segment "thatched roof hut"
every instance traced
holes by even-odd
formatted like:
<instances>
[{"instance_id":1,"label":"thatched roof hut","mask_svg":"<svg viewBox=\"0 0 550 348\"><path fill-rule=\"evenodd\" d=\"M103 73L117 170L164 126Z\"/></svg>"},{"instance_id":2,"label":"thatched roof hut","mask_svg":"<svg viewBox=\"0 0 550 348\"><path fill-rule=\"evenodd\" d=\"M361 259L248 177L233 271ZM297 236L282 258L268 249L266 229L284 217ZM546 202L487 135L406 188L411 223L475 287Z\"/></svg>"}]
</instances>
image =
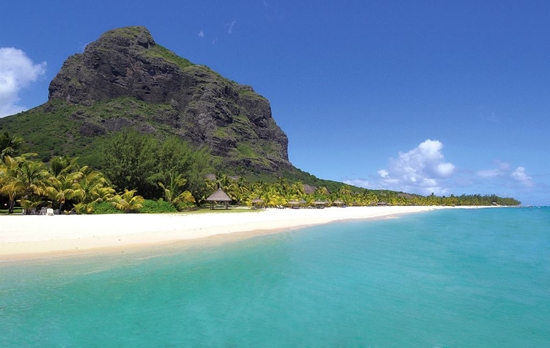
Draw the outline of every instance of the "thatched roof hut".
<instances>
[{"instance_id":1,"label":"thatched roof hut","mask_svg":"<svg viewBox=\"0 0 550 348\"><path fill-rule=\"evenodd\" d=\"M208 180L212 181L216 181L217 179L216 175L212 173L210 174L208 174L204 177Z\"/></svg>"},{"instance_id":2,"label":"thatched roof hut","mask_svg":"<svg viewBox=\"0 0 550 348\"><path fill-rule=\"evenodd\" d=\"M316 186L309 185L307 184L303 184L304 193L309 194L313 194L316 190Z\"/></svg>"},{"instance_id":3,"label":"thatched roof hut","mask_svg":"<svg viewBox=\"0 0 550 348\"><path fill-rule=\"evenodd\" d=\"M325 208L325 205L328 203L325 201L317 200L314 202L313 203L316 207L320 209Z\"/></svg>"},{"instance_id":4,"label":"thatched roof hut","mask_svg":"<svg viewBox=\"0 0 550 348\"><path fill-rule=\"evenodd\" d=\"M214 204L217 203L221 203L225 205L225 209L228 209L228 205L233 200L220 188L216 191L205 200L209 202L210 202L211 208L212 209L214 209Z\"/></svg>"},{"instance_id":5,"label":"thatched roof hut","mask_svg":"<svg viewBox=\"0 0 550 348\"><path fill-rule=\"evenodd\" d=\"M251 202L254 208L259 208L263 207L264 200L259 198L256 198L251 201Z\"/></svg>"},{"instance_id":6,"label":"thatched roof hut","mask_svg":"<svg viewBox=\"0 0 550 348\"><path fill-rule=\"evenodd\" d=\"M288 205L289 205L293 208L299 208L299 206L300 202L296 200L290 200L289 202L288 200Z\"/></svg>"}]
</instances>

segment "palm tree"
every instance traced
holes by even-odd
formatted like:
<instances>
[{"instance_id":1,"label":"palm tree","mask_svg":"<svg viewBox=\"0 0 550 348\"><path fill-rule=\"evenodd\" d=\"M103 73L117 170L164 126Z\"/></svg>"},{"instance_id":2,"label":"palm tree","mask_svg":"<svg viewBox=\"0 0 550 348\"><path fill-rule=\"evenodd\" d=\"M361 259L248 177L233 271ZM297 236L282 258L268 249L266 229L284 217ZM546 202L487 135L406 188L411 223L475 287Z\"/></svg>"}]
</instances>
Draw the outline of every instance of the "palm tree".
<instances>
[{"instance_id":1,"label":"palm tree","mask_svg":"<svg viewBox=\"0 0 550 348\"><path fill-rule=\"evenodd\" d=\"M238 204L252 200L252 199L256 197L251 197L251 189L250 185L247 180L243 177L239 177L233 184L235 188L231 191L234 195L234 199Z\"/></svg>"},{"instance_id":2,"label":"palm tree","mask_svg":"<svg viewBox=\"0 0 550 348\"><path fill-rule=\"evenodd\" d=\"M16 200L19 195L23 193L25 188L23 182L17 179L21 157L15 158L9 156L5 156L1 164L0 169L0 193L8 197L8 214L12 214Z\"/></svg>"},{"instance_id":3,"label":"palm tree","mask_svg":"<svg viewBox=\"0 0 550 348\"><path fill-rule=\"evenodd\" d=\"M329 192L327 188L325 187L317 187L315 190L314 194L313 194L316 200L326 201L329 197Z\"/></svg>"},{"instance_id":4,"label":"palm tree","mask_svg":"<svg viewBox=\"0 0 550 348\"><path fill-rule=\"evenodd\" d=\"M276 185L269 185L264 188L264 189L260 197L259 198L263 199L266 205L266 206L271 207L283 206L287 204L287 198L279 193L277 189Z\"/></svg>"},{"instance_id":5,"label":"palm tree","mask_svg":"<svg viewBox=\"0 0 550 348\"><path fill-rule=\"evenodd\" d=\"M339 190L337 194L337 197L347 205L350 205L352 202L353 204L353 199L352 194L351 187L347 185L343 185Z\"/></svg>"},{"instance_id":6,"label":"palm tree","mask_svg":"<svg viewBox=\"0 0 550 348\"><path fill-rule=\"evenodd\" d=\"M368 205L374 205L378 203L378 198L375 193L371 192L373 191L368 191L365 195L365 204Z\"/></svg>"},{"instance_id":7,"label":"palm tree","mask_svg":"<svg viewBox=\"0 0 550 348\"><path fill-rule=\"evenodd\" d=\"M184 190L187 181L181 174L177 174L170 171L166 179L166 184L158 181L158 185L164 190L164 199L177 207L181 204L187 203L191 203L195 202L195 201L190 191Z\"/></svg>"},{"instance_id":8,"label":"palm tree","mask_svg":"<svg viewBox=\"0 0 550 348\"><path fill-rule=\"evenodd\" d=\"M288 200L294 199L295 200L300 200L304 198L305 197L305 193L303 184L300 182L296 182L292 184L291 184L287 191L284 197Z\"/></svg>"},{"instance_id":9,"label":"palm tree","mask_svg":"<svg viewBox=\"0 0 550 348\"><path fill-rule=\"evenodd\" d=\"M107 180L104 175L100 172L92 169L87 166L83 166L80 170L82 174L81 178L77 181L78 187L74 196L78 203L74 208L80 213L84 212L88 214L92 212L95 204L110 200L115 195L115 190L109 186Z\"/></svg>"},{"instance_id":10,"label":"palm tree","mask_svg":"<svg viewBox=\"0 0 550 348\"><path fill-rule=\"evenodd\" d=\"M24 160L21 164L19 170L19 179L23 182L25 189L25 194L28 196L33 193L39 195L44 191L44 181L48 176L48 172L46 171L42 162L33 161L29 160Z\"/></svg>"},{"instance_id":11,"label":"palm tree","mask_svg":"<svg viewBox=\"0 0 550 348\"><path fill-rule=\"evenodd\" d=\"M48 174L44 167L43 163L30 160L26 158L34 154L27 154L17 157L5 156L3 159L4 164L3 177L4 184L0 190L4 194L8 196L9 206L8 212L13 213L13 207L18 196L22 196L19 201L22 207L26 209L26 213L30 215L30 209L34 208L42 202L40 196L44 191L45 186L44 182Z\"/></svg>"},{"instance_id":12,"label":"palm tree","mask_svg":"<svg viewBox=\"0 0 550 348\"><path fill-rule=\"evenodd\" d=\"M279 191L279 193L285 196L289 196L291 189L292 191L291 186L285 178L279 178L277 181L276 186L277 184L277 191Z\"/></svg>"},{"instance_id":13,"label":"palm tree","mask_svg":"<svg viewBox=\"0 0 550 348\"><path fill-rule=\"evenodd\" d=\"M136 211L143 206L144 198L141 196L134 194L138 191L134 189L130 190L125 189L124 193L117 194L113 197L111 202L116 209L123 211L127 213Z\"/></svg>"},{"instance_id":14,"label":"palm tree","mask_svg":"<svg viewBox=\"0 0 550 348\"><path fill-rule=\"evenodd\" d=\"M57 176L50 176L47 181L47 184L45 188L45 192L46 196L54 202L58 204L59 210L62 211L66 201L72 199L77 196L78 191L80 187L78 183L78 179L82 173L80 172L76 172L65 175L61 174Z\"/></svg>"},{"instance_id":15,"label":"palm tree","mask_svg":"<svg viewBox=\"0 0 550 348\"><path fill-rule=\"evenodd\" d=\"M222 188L228 195L231 199L237 203L237 204L241 202L243 197L242 197L239 185L237 181L232 179L230 179L228 183L225 187Z\"/></svg>"},{"instance_id":16,"label":"palm tree","mask_svg":"<svg viewBox=\"0 0 550 348\"><path fill-rule=\"evenodd\" d=\"M302 203L307 207L313 207L315 204L315 197L312 195L306 195L303 199L304 202L305 200L305 203Z\"/></svg>"},{"instance_id":17,"label":"palm tree","mask_svg":"<svg viewBox=\"0 0 550 348\"><path fill-rule=\"evenodd\" d=\"M217 179L216 181L218 185L217 189L218 188L220 188L225 191L225 188L230 185L230 184L232 180L230 177L225 174L219 174L215 176L217 177Z\"/></svg>"},{"instance_id":18,"label":"palm tree","mask_svg":"<svg viewBox=\"0 0 550 348\"><path fill-rule=\"evenodd\" d=\"M72 158L65 156L58 156L51 159L48 168L49 176L46 181L44 192L47 197L51 199L53 203L59 204L59 210L61 211L66 202L76 197L79 189L78 181L84 176L83 172L78 169L77 158Z\"/></svg>"},{"instance_id":19,"label":"palm tree","mask_svg":"<svg viewBox=\"0 0 550 348\"><path fill-rule=\"evenodd\" d=\"M52 176L57 177L60 175L70 173L78 170L78 166L77 162L78 158L75 157L73 158L66 156L58 156L51 159L49 165L49 171Z\"/></svg>"},{"instance_id":20,"label":"palm tree","mask_svg":"<svg viewBox=\"0 0 550 348\"><path fill-rule=\"evenodd\" d=\"M10 135L8 132L4 132L0 137L0 161L3 161L4 157L8 156L13 157L17 155L22 143L23 143L23 139L14 135Z\"/></svg>"},{"instance_id":21,"label":"palm tree","mask_svg":"<svg viewBox=\"0 0 550 348\"><path fill-rule=\"evenodd\" d=\"M213 179L206 178L204 179L206 191L211 192L212 192L218 189L218 183L217 176L215 180Z\"/></svg>"}]
</instances>

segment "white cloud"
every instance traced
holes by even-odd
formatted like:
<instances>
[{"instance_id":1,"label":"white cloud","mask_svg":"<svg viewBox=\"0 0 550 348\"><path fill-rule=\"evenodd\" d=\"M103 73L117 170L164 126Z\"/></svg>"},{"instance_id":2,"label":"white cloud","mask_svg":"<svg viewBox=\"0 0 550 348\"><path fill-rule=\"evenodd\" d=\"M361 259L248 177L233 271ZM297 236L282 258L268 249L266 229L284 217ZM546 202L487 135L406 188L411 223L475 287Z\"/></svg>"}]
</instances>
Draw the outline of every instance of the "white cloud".
<instances>
[{"instance_id":1,"label":"white cloud","mask_svg":"<svg viewBox=\"0 0 550 348\"><path fill-rule=\"evenodd\" d=\"M531 187L535 185L531 177L525 173L526 168L522 167L518 167L515 171L510 174L511 177L519 182L523 185L527 187Z\"/></svg>"},{"instance_id":2,"label":"white cloud","mask_svg":"<svg viewBox=\"0 0 550 348\"><path fill-rule=\"evenodd\" d=\"M232 34L234 29L234 27L237 22L238 21L234 20L229 24L228 25L228 34Z\"/></svg>"},{"instance_id":3,"label":"white cloud","mask_svg":"<svg viewBox=\"0 0 550 348\"><path fill-rule=\"evenodd\" d=\"M526 172L526 168L521 166L512 171L509 164L505 162L495 161L496 165L496 168L483 170L476 172L477 176L483 179L489 179L496 185L502 186L513 187L519 183L525 188L530 188L535 186L535 182L533 180Z\"/></svg>"},{"instance_id":4,"label":"white cloud","mask_svg":"<svg viewBox=\"0 0 550 348\"><path fill-rule=\"evenodd\" d=\"M481 177L486 178L492 178L501 176L505 174L505 173L500 170L496 169L489 169L491 170L486 170L478 171L476 174Z\"/></svg>"},{"instance_id":5,"label":"white cloud","mask_svg":"<svg viewBox=\"0 0 550 348\"><path fill-rule=\"evenodd\" d=\"M30 83L34 82L41 76L45 74L46 63L34 64L32 60L21 50L14 48L0 48L0 117L17 113L26 109L23 105L18 105L20 91L30 85Z\"/></svg>"},{"instance_id":6,"label":"white cloud","mask_svg":"<svg viewBox=\"0 0 550 348\"><path fill-rule=\"evenodd\" d=\"M205 36L204 31L202 30L198 33L198 37L200 38L204 38Z\"/></svg>"},{"instance_id":7,"label":"white cloud","mask_svg":"<svg viewBox=\"0 0 550 348\"><path fill-rule=\"evenodd\" d=\"M453 164L449 163L441 163L436 166L436 171L440 176L444 177L447 177L453 174L455 167Z\"/></svg>"},{"instance_id":8,"label":"white cloud","mask_svg":"<svg viewBox=\"0 0 550 348\"><path fill-rule=\"evenodd\" d=\"M534 204L533 200L540 200L534 196L544 194L550 187L544 183L535 181L535 179L550 174L529 175L527 169L522 166L514 166L502 161L494 161L493 168L476 171L463 168L459 170L451 163L446 162L442 152L443 144L436 140L427 140L407 152L400 152L396 158L390 158L388 166L364 178L350 178L343 181L347 184L372 189L386 189L426 195L433 193L437 195L460 194L494 194L504 197L512 197L522 200L531 200L530 204Z\"/></svg>"},{"instance_id":9,"label":"white cloud","mask_svg":"<svg viewBox=\"0 0 550 348\"><path fill-rule=\"evenodd\" d=\"M482 170L475 173L482 178L493 178L503 176L507 173L510 167L508 163L503 162L499 161L495 161L496 167L496 168L486 170Z\"/></svg>"},{"instance_id":10,"label":"white cloud","mask_svg":"<svg viewBox=\"0 0 550 348\"><path fill-rule=\"evenodd\" d=\"M378 171L379 179L379 187L414 193L427 194L435 193L439 195L446 193L447 189L444 185L445 178L449 177L455 172L455 167L452 163L444 162L444 157L441 151L444 145L439 141L429 139L419 144L416 148L404 153L399 151L398 158L390 158L390 163L388 169L382 169Z\"/></svg>"},{"instance_id":11,"label":"white cloud","mask_svg":"<svg viewBox=\"0 0 550 348\"><path fill-rule=\"evenodd\" d=\"M349 179L342 181L346 184L358 187L369 188L373 187L372 183L365 179Z\"/></svg>"},{"instance_id":12,"label":"white cloud","mask_svg":"<svg viewBox=\"0 0 550 348\"><path fill-rule=\"evenodd\" d=\"M380 177L384 178L388 177L389 173L386 170L382 169L377 172L380 176Z\"/></svg>"}]
</instances>

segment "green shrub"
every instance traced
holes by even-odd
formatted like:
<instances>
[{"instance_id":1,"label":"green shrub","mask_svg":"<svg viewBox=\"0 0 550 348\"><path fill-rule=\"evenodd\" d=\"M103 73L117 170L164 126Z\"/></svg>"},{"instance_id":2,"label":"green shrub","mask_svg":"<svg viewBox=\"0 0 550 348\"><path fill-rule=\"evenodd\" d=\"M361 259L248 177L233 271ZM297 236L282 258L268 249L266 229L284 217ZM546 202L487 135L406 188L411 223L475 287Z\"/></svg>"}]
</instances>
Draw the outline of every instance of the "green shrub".
<instances>
[{"instance_id":1,"label":"green shrub","mask_svg":"<svg viewBox=\"0 0 550 348\"><path fill-rule=\"evenodd\" d=\"M170 213L177 212L177 210L174 206L174 205L168 202L161 199L157 200L159 201L151 200L145 200L143 204L142 208L139 209L138 212L143 213Z\"/></svg>"},{"instance_id":2,"label":"green shrub","mask_svg":"<svg viewBox=\"0 0 550 348\"><path fill-rule=\"evenodd\" d=\"M118 210L110 203L108 202L102 202L94 205L92 213L95 214L119 214L122 212Z\"/></svg>"},{"instance_id":3,"label":"green shrub","mask_svg":"<svg viewBox=\"0 0 550 348\"><path fill-rule=\"evenodd\" d=\"M184 211L195 210L197 206L196 205L194 202L180 202L178 203L177 204L177 210L180 211Z\"/></svg>"}]
</instances>

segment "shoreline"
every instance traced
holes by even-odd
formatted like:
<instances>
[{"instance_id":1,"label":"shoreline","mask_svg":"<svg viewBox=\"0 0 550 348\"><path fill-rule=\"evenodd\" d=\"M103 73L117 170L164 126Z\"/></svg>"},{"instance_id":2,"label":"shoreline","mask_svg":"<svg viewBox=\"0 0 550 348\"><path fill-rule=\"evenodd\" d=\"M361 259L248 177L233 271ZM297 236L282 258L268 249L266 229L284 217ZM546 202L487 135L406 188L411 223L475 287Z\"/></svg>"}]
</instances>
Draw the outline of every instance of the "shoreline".
<instances>
[{"instance_id":1,"label":"shoreline","mask_svg":"<svg viewBox=\"0 0 550 348\"><path fill-rule=\"evenodd\" d=\"M143 247L208 238L209 237L248 232L247 236L259 235L269 232L287 231L291 229L346 220L364 220L393 217L400 215L450 208L480 208L475 207L406 206L388 206L384 207L357 207L314 209L271 209L242 212L214 213L142 214L86 215L51 216L0 216L0 262L64 256L88 255L92 252L121 251Z\"/></svg>"}]
</instances>

